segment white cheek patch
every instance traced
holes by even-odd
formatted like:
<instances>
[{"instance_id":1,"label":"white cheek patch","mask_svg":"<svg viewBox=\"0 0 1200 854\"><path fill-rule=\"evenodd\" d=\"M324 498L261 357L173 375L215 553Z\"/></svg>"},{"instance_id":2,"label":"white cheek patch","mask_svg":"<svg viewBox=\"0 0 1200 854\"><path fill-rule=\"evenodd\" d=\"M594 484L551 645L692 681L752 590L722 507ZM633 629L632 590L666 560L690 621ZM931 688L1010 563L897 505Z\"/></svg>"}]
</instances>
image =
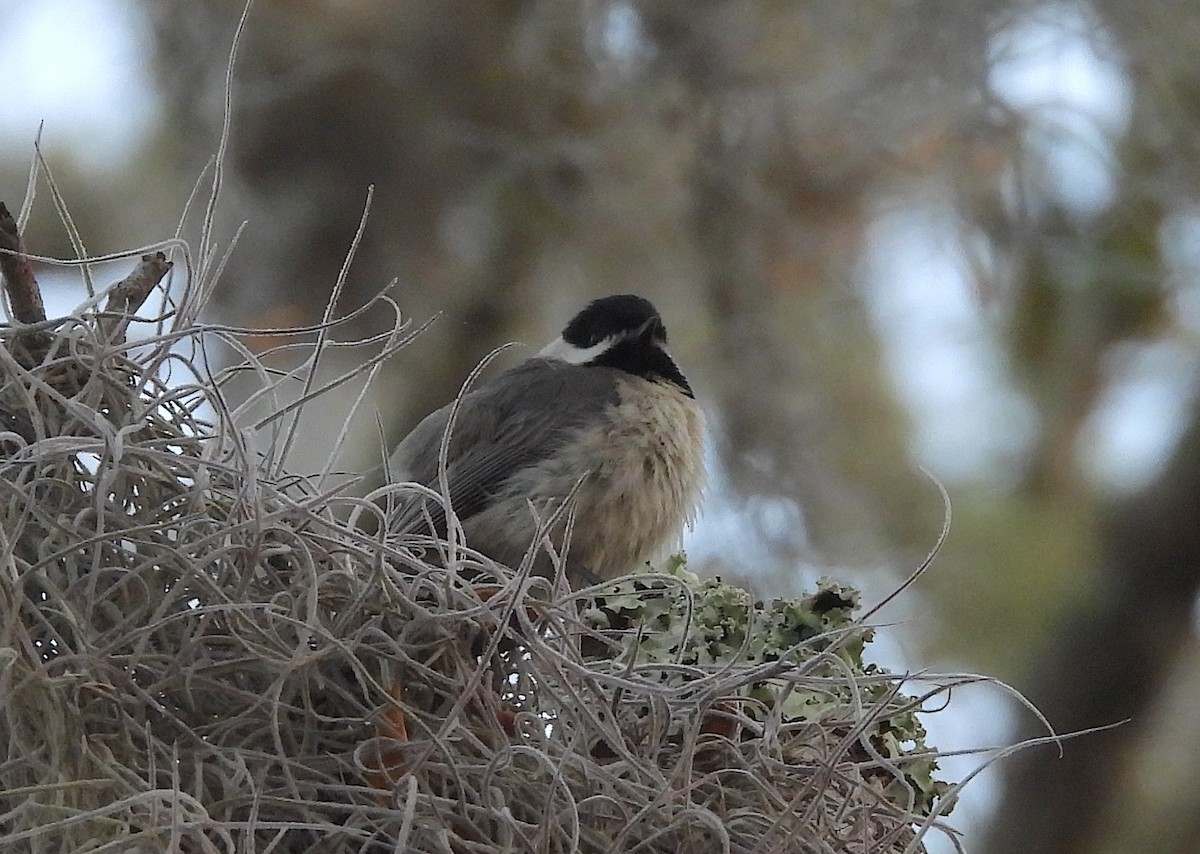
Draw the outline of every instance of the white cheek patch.
<instances>
[{"instance_id":1,"label":"white cheek patch","mask_svg":"<svg viewBox=\"0 0 1200 854\"><path fill-rule=\"evenodd\" d=\"M540 351L538 355L542 357L556 359L578 365L587 364L602 355L612 344L612 338L605 339L599 343L587 348L581 348L567 342L560 336Z\"/></svg>"}]
</instances>

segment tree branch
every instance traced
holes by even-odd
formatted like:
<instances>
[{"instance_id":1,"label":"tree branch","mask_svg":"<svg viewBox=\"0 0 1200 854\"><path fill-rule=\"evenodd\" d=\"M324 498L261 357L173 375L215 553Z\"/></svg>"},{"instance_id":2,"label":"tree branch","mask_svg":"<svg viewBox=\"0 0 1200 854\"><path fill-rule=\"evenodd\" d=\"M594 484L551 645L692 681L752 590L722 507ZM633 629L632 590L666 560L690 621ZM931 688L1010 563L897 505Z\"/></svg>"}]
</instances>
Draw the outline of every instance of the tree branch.
<instances>
[{"instance_id":1,"label":"tree branch","mask_svg":"<svg viewBox=\"0 0 1200 854\"><path fill-rule=\"evenodd\" d=\"M104 309L104 315L98 319L103 337L114 343L124 341L127 328L132 317L173 266L162 251L143 255L139 264L131 273L112 288Z\"/></svg>"},{"instance_id":2,"label":"tree branch","mask_svg":"<svg viewBox=\"0 0 1200 854\"><path fill-rule=\"evenodd\" d=\"M45 308L37 281L25 252L16 222L4 203L0 201L0 268L13 312L14 319L22 323L35 324L46 320Z\"/></svg>"}]
</instances>

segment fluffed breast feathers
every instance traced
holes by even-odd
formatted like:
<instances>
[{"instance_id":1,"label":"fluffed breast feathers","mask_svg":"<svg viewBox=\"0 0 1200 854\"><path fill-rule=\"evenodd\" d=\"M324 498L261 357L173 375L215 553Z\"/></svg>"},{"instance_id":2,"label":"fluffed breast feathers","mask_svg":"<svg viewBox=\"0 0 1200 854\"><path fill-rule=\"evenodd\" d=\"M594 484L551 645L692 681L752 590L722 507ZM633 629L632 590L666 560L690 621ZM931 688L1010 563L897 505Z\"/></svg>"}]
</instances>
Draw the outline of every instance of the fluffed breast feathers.
<instances>
[{"instance_id":1,"label":"fluffed breast feathers","mask_svg":"<svg viewBox=\"0 0 1200 854\"><path fill-rule=\"evenodd\" d=\"M493 383L463 397L450 442L446 465L451 501L471 547L507 565L517 566L537 534L539 519L544 521L575 491L574 523L567 565L584 568L572 578L607 578L624 574L679 543L684 526L693 520L704 487L703 414L696 402L674 385L640 378L615 369L534 359L510 370L512 383ZM396 476L437 488L438 451L449 416L449 406L427 417L396 451L393 460ZM410 530L430 515L441 533L445 525L439 507L419 500L401 509L388 526L394 532ZM561 548L565 522L550 532L552 541ZM548 559L539 559L537 571L548 572Z\"/></svg>"}]
</instances>

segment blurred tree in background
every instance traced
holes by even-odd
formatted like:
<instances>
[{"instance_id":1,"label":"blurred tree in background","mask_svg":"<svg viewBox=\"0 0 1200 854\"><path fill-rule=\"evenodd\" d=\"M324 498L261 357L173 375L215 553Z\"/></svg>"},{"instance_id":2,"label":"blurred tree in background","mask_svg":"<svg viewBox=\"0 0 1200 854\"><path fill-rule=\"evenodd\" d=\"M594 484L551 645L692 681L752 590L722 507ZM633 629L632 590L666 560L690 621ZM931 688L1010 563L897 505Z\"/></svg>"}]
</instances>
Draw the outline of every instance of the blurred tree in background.
<instances>
[{"instance_id":1,"label":"blurred tree in background","mask_svg":"<svg viewBox=\"0 0 1200 854\"><path fill-rule=\"evenodd\" d=\"M443 315L385 374L373 398L393 443L425 412L450 398L480 357L501 342L546 340L584 299L635 290L660 304L678 355L712 410L719 468L712 513L738 519L705 562L772 595L797 587L797 564L883 568L883 590L917 563L941 526L941 501L918 467L924 464L950 488L956 520L946 547L916 593L929 652L1014 681L1062 731L1126 720L1131 724L1012 759L991 828L968 837L968 850L1071 852L1199 851L1200 667L1194 620L1200 565L1200 423L1194 407L1200 343L1200 9L1164 0L1036 3L1031 0L438 0L256 0L238 52L219 236L227 241L243 218L250 221L222 279L218 311L238 325L272 327L317 321L374 184L374 203L340 313L361 305L395 279L391 295L416 322ZM158 210L177 210L161 187L187 189L218 146L228 50L242 5L232 0L145 2L164 114L139 174L154 176ZM84 234L121 248L94 184L66 194ZM365 410L342 466L355 471L379 460L373 412ZM312 424L292 465L315 469L327 453L331 424ZM33 245L64 247L44 209ZM387 319L367 317L344 337L378 331ZM345 407L319 407L340 424ZM1023 716L1020 735L1039 734Z\"/></svg>"}]
</instances>

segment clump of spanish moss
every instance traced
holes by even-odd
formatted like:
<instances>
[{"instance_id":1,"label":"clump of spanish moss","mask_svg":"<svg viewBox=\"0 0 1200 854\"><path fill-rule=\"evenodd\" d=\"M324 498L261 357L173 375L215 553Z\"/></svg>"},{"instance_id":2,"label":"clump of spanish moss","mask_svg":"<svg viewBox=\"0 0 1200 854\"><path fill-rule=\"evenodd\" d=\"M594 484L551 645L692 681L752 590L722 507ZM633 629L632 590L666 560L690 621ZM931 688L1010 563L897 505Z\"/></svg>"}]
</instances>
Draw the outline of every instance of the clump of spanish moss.
<instances>
[{"instance_id":1,"label":"clump of spanish moss","mask_svg":"<svg viewBox=\"0 0 1200 854\"><path fill-rule=\"evenodd\" d=\"M202 356L206 346L237 333L197 321L210 283L198 282L186 246L176 240L142 259L122 282L87 297L69 318L36 317L35 283L10 217L4 273L15 318L0 330L0 844L5 852L122 851L229 852L884 852L916 851L948 804L919 720L921 699L906 697L904 679L863 662L872 631L854 617L858 594L831 581L798 602L753 603L742 590L689 574L679 563L580 592L496 565L458 544L420 551L359 524L381 505L281 468L290 424L279 414L248 424L228 407ZM361 370L363 376L404 343L400 325ZM250 365L269 388L272 375L259 363Z\"/></svg>"}]
</instances>

